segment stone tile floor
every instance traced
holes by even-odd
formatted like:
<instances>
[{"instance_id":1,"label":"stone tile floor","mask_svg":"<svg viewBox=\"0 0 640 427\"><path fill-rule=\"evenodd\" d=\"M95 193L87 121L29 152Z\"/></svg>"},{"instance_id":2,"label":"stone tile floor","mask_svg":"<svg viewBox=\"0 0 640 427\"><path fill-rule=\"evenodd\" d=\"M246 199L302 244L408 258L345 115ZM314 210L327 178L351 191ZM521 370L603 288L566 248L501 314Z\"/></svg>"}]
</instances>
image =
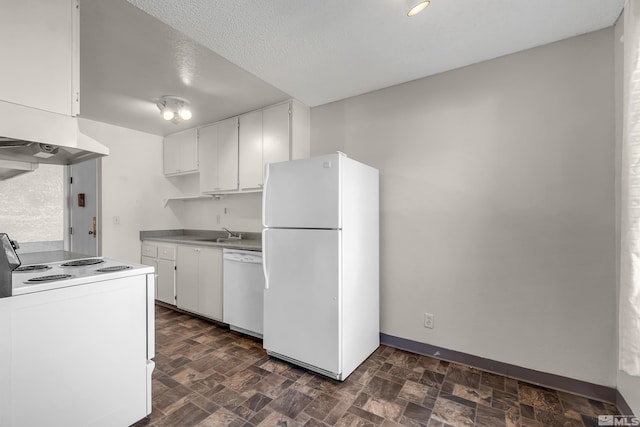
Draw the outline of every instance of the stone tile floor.
<instances>
[{"instance_id":1,"label":"stone tile floor","mask_svg":"<svg viewBox=\"0 0 640 427\"><path fill-rule=\"evenodd\" d=\"M419 427L464 426L492 427L509 426L536 427L545 426L592 427L598 425L597 415L619 414L614 405L530 384L461 365L382 346L343 382L334 381L266 355L260 341L209 322L156 305L156 369L153 376L153 414L134 425L159 427L220 426L243 427L315 427L338 426L342 427L397 426Z\"/></svg>"}]
</instances>

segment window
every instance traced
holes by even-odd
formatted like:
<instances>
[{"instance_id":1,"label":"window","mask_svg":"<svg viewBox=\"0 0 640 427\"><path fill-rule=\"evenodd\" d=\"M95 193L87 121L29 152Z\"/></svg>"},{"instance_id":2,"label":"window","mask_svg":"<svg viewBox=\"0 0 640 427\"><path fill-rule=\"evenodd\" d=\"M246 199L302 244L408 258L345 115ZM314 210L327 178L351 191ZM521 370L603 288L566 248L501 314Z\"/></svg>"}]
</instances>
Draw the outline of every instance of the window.
<instances>
[{"instance_id":1,"label":"window","mask_svg":"<svg viewBox=\"0 0 640 427\"><path fill-rule=\"evenodd\" d=\"M0 231L8 234L12 240L16 240L18 243L41 242L59 242L61 249L64 238L64 201L65 197L64 182L64 166L41 164L37 170L0 182Z\"/></svg>"}]
</instances>

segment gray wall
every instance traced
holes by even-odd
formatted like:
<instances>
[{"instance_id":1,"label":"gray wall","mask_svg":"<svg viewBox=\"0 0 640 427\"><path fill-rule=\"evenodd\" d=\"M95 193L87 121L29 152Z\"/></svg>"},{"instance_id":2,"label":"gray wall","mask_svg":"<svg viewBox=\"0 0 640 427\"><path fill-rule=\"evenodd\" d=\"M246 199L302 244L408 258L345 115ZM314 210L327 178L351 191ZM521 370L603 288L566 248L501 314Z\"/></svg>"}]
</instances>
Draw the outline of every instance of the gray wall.
<instances>
[{"instance_id":1,"label":"gray wall","mask_svg":"<svg viewBox=\"0 0 640 427\"><path fill-rule=\"evenodd\" d=\"M312 109L312 155L340 150L381 170L381 329L384 333L542 371L610 386L616 385L616 297L615 274L613 28L585 35ZM435 313L435 330L423 328L423 313Z\"/></svg>"}]
</instances>

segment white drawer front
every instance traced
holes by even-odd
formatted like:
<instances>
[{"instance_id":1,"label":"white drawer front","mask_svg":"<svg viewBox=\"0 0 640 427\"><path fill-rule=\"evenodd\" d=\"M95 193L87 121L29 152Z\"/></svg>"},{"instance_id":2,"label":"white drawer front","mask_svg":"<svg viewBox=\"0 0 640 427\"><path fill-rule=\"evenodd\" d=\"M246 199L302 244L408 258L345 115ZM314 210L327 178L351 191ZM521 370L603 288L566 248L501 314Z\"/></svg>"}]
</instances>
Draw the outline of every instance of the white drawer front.
<instances>
[{"instance_id":1,"label":"white drawer front","mask_svg":"<svg viewBox=\"0 0 640 427\"><path fill-rule=\"evenodd\" d=\"M176 258L176 251L175 247L165 246L158 246L158 252L157 257L161 259L171 260L175 260Z\"/></svg>"},{"instance_id":2,"label":"white drawer front","mask_svg":"<svg viewBox=\"0 0 640 427\"><path fill-rule=\"evenodd\" d=\"M146 244L146 243L142 245L142 256L150 257L152 258L156 258L157 256L157 246L152 244Z\"/></svg>"}]
</instances>

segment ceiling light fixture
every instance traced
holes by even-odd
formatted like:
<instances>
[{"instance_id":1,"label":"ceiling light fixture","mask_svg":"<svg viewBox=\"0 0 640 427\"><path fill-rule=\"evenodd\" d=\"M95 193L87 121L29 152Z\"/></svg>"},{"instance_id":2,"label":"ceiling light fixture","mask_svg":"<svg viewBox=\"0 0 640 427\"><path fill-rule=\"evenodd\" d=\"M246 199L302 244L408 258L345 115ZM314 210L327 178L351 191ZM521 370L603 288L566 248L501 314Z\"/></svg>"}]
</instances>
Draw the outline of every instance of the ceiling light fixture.
<instances>
[{"instance_id":1,"label":"ceiling light fixture","mask_svg":"<svg viewBox=\"0 0 640 427\"><path fill-rule=\"evenodd\" d=\"M429 0L407 0L408 11L407 14L408 18L416 15L425 9L429 6L430 2Z\"/></svg>"},{"instance_id":2,"label":"ceiling light fixture","mask_svg":"<svg viewBox=\"0 0 640 427\"><path fill-rule=\"evenodd\" d=\"M189 101L183 98L169 95L164 95L156 103L164 120L169 121L175 124L191 119L192 113L189 107Z\"/></svg>"}]
</instances>

